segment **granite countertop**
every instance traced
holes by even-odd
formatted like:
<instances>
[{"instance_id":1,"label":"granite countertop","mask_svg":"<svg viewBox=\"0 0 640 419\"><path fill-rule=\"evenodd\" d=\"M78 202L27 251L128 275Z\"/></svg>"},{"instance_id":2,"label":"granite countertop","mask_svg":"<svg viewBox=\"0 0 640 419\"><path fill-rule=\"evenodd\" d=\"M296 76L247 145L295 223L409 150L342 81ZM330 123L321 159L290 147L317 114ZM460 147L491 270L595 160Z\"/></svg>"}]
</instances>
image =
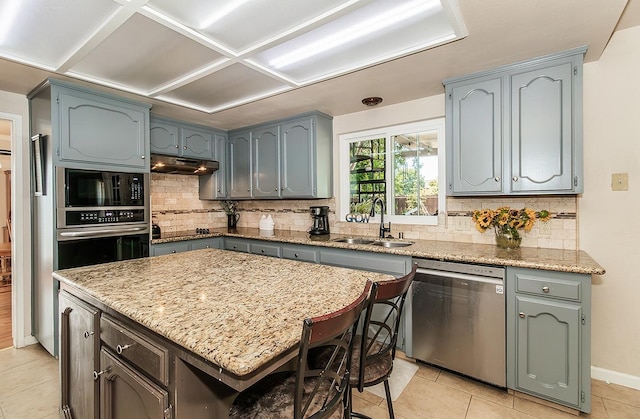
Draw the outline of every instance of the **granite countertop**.
<instances>
[{"instance_id":1,"label":"granite countertop","mask_svg":"<svg viewBox=\"0 0 640 419\"><path fill-rule=\"evenodd\" d=\"M160 239L152 239L151 244L158 244L218 236L265 240L278 242L376 252L447 261L473 263L502 266L510 266L576 273L601 275L605 273L605 269L594 260L584 251L524 247L514 250L505 250L494 245L452 242L431 240L409 240L415 243L407 247L386 248L379 246L341 243L334 240L350 236L333 234L314 236L302 231L284 231L276 230L270 234L255 228L239 228L232 231L221 229L210 229L210 234L195 234L195 232L177 232L163 235Z\"/></svg>"},{"instance_id":2,"label":"granite countertop","mask_svg":"<svg viewBox=\"0 0 640 419\"><path fill-rule=\"evenodd\" d=\"M55 278L84 292L105 305L199 356L238 376L249 374L299 343L303 319L330 313L351 303L361 294L367 280L378 281L393 279L391 275L307 263L215 249L203 249L189 252L60 270L53 273Z\"/></svg>"}]
</instances>

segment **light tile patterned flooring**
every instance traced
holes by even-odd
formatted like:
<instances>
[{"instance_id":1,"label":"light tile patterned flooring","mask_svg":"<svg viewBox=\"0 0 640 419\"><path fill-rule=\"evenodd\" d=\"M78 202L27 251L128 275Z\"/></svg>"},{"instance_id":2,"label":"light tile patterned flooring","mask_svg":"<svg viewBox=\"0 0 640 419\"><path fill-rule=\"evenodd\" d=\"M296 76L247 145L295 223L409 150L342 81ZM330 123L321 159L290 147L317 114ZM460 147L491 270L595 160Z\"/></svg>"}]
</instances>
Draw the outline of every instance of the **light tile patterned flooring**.
<instances>
[{"instance_id":1,"label":"light tile patterned flooring","mask_svg":"<svg viewBox=\"0 0 640 419\"><path fill-rule=\"evenodd\" d=\"M401 419L441 418L448 419L542 418L546 419L571 418L576 416L513 395L501 390L428 366L420 365L419 369L402 393L394 403L396 418ZM58 419L58 362L37 344L21 349L8 348L0 351L0 419ZM593 380L592 391L593 395L592 414L580 416L594 418L625 419L640 418L640 391ZM354 409L378 419L388 418L385 400L366 391L362 393L354 391Z\"/></svg>"}]
</instances>

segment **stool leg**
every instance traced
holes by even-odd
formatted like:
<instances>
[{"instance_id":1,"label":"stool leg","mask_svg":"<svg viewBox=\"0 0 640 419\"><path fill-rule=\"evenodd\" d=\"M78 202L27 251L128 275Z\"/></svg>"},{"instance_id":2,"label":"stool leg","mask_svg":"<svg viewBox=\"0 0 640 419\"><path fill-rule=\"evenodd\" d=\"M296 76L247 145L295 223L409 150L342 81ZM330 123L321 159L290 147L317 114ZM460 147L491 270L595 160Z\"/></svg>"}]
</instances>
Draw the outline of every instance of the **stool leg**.
<instances>
[{"instance_id":1,"label":"stool leg","mask_svg":"<svg viewBox=\"0 0 640 419\"><path fill-rule=\"evenodd\" d=\"M389 384L388 379L384 381L384 385L389 415L390 419L394 419L395 417L394 415L392 402L391 397Z\"/></svg>"}]
</instances>

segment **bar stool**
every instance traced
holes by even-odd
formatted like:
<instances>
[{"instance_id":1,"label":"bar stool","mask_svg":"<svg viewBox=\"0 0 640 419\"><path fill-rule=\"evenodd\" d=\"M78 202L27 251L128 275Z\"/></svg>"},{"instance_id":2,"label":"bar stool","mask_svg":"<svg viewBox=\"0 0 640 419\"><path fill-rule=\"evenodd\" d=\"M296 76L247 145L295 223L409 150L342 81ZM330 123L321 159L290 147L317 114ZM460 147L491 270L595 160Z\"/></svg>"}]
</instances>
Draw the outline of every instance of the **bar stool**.
<instances>
[{"instance_id":1,"label":"bar stool","mask_svg":"<svg viewBox=\"0 0 640 419\"><path fill-rule=\"evenodd\" d=\"M418 264L414 264L411 272L403 277L394 280L375 283L370 298L371 302L364 316L364 321L361 335L357 337L354 347L352 358L352 367L353 373L350 378L349 400L348 405L350 417L368 418L368 416L355 412L351 412L352 388L357 388L359 392L363 392L365 387L369 387L384 382L389 417L393 419L394 415L388 379L392 372L395 355L400 320L408 290L414 278Z\"/></svg>"},{"instance_id":2,"label":"bar stool","mask_svg":"<svg viewBox=\"0 0 640 419\"><path fill-rule=\"evenodd\" d=\"M345 418L348 414L348 396L350 368L357 324L362 311L369 300L372 283L368 281L363 292L353 303L333 313L304 320L296 371L272 374L243 392L236 398L229 414L230 418L250 418L257 419L292 418L296 419L309 418L317 419L334 418ZM331 355L317 368L308 366L307 359L310 350L321 350Z\"/></svg>"}]
</instances>

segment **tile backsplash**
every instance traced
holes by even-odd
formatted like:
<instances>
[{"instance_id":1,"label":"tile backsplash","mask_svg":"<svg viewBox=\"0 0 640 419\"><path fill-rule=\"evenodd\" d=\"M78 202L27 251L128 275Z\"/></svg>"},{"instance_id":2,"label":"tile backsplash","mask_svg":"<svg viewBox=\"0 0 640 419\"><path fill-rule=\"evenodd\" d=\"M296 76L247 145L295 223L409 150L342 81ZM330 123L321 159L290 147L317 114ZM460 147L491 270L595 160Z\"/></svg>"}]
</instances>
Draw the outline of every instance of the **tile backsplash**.
<instances>
[{"instance_id":1,"label":"tile backsplash","mask_svg":"<svg viewBox=\"0 0 640 419\"><path fill-rule=\"evenodd\" d=\"M523 234L522 247L540 247L573 250L578 249L577 208L577 198L573 196L529 196L525 197L503 197L447 198L447 215L439 215L439 226L430 226L411 224L393 224L391 233L396 236L403 231L405 239L419 239L494 244L493 231L482 233L477 231L471 217L473 210L483 208L497 208L501 206L510 206L516 208L528 207L535 210L548 209L552 216L546 229L540 229L542 222L537 222L531 231ZM153 218L160 226L163 232L186 231L198 228L226 227L226 217L218 201L200 200L198 196L198 177L192 176L151 173L151 209ZM378 234L379 225L375 223L355 223L336 219L334 198L313 200L263 200L239 201L240 217L238 227L257 227L262 214L271 214L277 230L306 231L311 225L309 206L326 205L330 207L330 228L332 233L374 236Z\"/></svg>"}]
</instances>

